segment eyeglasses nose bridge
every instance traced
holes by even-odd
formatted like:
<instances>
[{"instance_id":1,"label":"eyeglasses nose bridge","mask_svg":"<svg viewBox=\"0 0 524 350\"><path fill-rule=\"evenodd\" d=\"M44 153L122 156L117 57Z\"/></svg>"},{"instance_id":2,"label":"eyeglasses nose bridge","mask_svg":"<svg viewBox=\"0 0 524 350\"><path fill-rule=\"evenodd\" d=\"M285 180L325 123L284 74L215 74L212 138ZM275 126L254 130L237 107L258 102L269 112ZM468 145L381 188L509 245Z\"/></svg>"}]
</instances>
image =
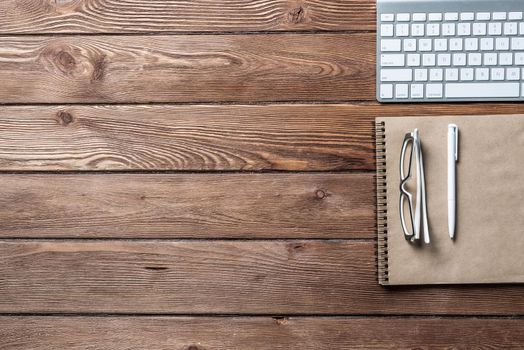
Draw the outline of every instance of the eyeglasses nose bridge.
<instances>
[{"instance_id":1,"label":"eyeglasses nose bridge","mask_svg":"<svg viewBox=\"0 0 524 350\"><path fill-rule=\"evenodd\" d=\"M409 198L411 196L411 192L410 194L405 187L410 177L406 177L405 179L401 180L400 187L400 192Z\"/></svg>"}]
</instances>

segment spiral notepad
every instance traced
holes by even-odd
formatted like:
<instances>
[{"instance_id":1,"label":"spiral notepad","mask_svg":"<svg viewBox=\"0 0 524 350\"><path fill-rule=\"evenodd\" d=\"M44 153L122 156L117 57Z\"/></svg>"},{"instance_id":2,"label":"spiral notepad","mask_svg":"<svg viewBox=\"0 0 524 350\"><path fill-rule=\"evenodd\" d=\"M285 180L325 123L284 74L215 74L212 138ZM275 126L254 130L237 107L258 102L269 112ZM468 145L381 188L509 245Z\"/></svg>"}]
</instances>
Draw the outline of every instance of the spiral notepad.
<instances>
[{"instance_id":1,"label":"spiral notepad","mask_svg":"<svg viewBox=\"0 0 524 350\"><path fill-rule=\"evenodd\" d=\"M481 283L524 283L524 115L510 116L407 117L376 118L376 135L378 260L379 283L383 285ZM400 222L399 206L400 184L399 166L401 149L405 133L419 129L424 158L431 244L410 244L404 237ZM455 240L449 239L447 217L447 126L452 123L458 125L460 131L459 148L459 161L457 165L457 219Z\"/></svg>"}]
</instances>

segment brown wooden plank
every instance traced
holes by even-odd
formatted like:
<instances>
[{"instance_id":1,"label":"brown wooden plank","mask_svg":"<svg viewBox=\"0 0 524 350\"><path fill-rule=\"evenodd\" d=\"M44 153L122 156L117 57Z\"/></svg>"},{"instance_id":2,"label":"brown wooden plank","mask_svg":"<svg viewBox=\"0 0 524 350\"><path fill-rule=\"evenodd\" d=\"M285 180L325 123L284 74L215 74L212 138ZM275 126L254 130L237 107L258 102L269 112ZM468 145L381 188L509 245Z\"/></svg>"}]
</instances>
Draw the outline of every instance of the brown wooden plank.
<instances>
[{"instance_id":1,"label":"brown wooden plank","mask_svg":"<svg viewBox=\"0 0 524 350\"><path fill-rule=\"evenodd\" d=\"M351 34L219 35L135 36L0 37L0 102L5 103L30 103L185 102L215 102L220 101L243 102L270 101L323 101L371 99L374 95L374 54L374 34Z\"/></svg>"},{"instance_id":2,"label":"brown wooden plank","mask_svg":"<svg viewBox=\"0 0 524 350\"><path fill-rule=\"evenodd\" d=\"M352 116L360 110L349 106L285 105L251 106L219 105L199 106L150 105L146 106L46 106L0 107L0 170L263 170L365 170L373 168L372 122L365 116Z\"/></svg>"},{"instance_id":3,"label":"brown wooden plank","mask_svg":"<svg viewBox=\"0 0 524 350\"><path fill-rule=\"evenodd\" d=\"M46 0L1 0L0 5L0 34L70 33L141 33L145 32L246 31L317 30L375 30L375 2L370 0L306 0L302 1L270 0L249 1L237 0L209 0L187 1L157 0L153 1L141 0L126 1L117 0L50 1Z\"/></svg>"},{"instance_id":4,"label":"brown wooden plank","mask_svg":"<svg viewBox=\"0 0 524 350\"><path fill-rule=\"evenodd\" d=\"M375 209L373 174L313 173L307 174L79 174L1 175L0 206L0 237L129 237L133 238L184 237L224 237L247 238L316 237L321 238L374 237L375 227Z\"/></svg>"},{"instance_id":5,"label":"brown wooden plank","mask_svg":"<svg viewBox=\"0 0 524 350\"><path fill-rule=\"evenodd\" d=\"M276 170L299 171L354 170L374 170L373 119L377 116L481 114L499 114L524 113L524 104L464 104L380 105L376 103L321 105L290 104L286 105L197 105L181 106L177 105L55 106L0 106L0 170L16 171L27 170L190 170Z\"/></svg>"},{"instance_id":6,"label":"brown wooden plank","mask_svg":"<svg viewBox=\"0 0 524 350\"><path fill-rule=\"evenodd\" d=\"M3 344L8 344L10 350L44 350L67 349L71 350L98 349L126 350L137 348L138 343L141 349L158 350L173 349L180 350L239 349L262 350L377 349L439 349L452 345L455 350L486 349L521 349L524 342L524 319L462 318L398 318L394 317L352 318L303 317L281 318L259 317L73 317L0 317L0 335Z\"/></svg>"},{"instance_id":7,"label":"brown wooden plank","mask_svg":"<svg viewBox=\"0 0 524 350\"><path fill-rule=\"evenodd\" d=\"M2 281L0 288L0 313L93 313L264 314L457 314L524 315L524 288L520 286L448 286L395 288L387 289L378 285L375 265L375 241L246 241L195 240L187 241L0 241L0 274Z\"/></svg>"}]
</instances>

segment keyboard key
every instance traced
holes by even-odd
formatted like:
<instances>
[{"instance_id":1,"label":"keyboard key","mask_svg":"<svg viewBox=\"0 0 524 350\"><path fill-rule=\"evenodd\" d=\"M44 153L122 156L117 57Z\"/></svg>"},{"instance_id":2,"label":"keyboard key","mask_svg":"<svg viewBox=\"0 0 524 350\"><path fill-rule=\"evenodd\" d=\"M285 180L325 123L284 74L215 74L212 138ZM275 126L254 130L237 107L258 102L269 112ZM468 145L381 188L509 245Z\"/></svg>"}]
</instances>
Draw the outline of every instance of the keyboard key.
<instances>
[{"instance_id":1,"label":"keyboard key","mask_svg":"<svg viewBox=\"0 0 524 350\"><path fill-rule=\"evenodd\" d=\"M412 24L411 27L411 35L414 37L420 37L424 36L425 32L424 28L424 24Z\"/></svg>"},{"instance_id":2,"label":"keyboard key","mask_svg":"<svg viewBox=\"0 0 524 350\"><path fill-rule=\"evenodd\" d=\"M491 14L487 12L480 12L476 14L476 19L480 21L485 21L490 20L491 16Z\"/></svg>"},{"instance_id":3,"label":"keyboard key","mask_svg":"<svg viewBox=\"0 0 524 350\"><path fill-rule=\"evenodd\" d=\"M426 94L427 98L442 98L443 92L443 85L441 84L427 84L426 87Z\"/></svg>"},{"instance_id":4,"label":"keyboard key","mask_svg":"<svg viewBox=\"0 0 524 350\"><path fill-rule=\"evenodd\" d=\"M409 52L413 52L417 50L417 40L415 39L404 39L403 43L404 51Z\"/></svg>"},{"instance_id":5,"label":"keyboard key","mask_svg":"<svg viewBox=\"0 0 524 350\"><path fill-rule=\"evenodd\" d=\"M450 69L446 69L445 73L446 79L446 81L458 81L458 69L454 68L448 68Z\"/></svg>"},{"instance_id":6,"label":"keyboard key","mask_svg":"<svg viewBox=\"0 0 524 350\"><path fill-rule=\"evenodd\" d=\"M504 51L505 50L509 50L509 42L510 44L509 38L496 38L496 50Z\"/></svg>"},{"instance_id":7,"label":"keyboard key","mask_svg":"<svg viewBox=\"0 0 524 350\"><path fill-rule=\"evenodd\" d=\"M442 81L443 79L443 69L437 68L433 68L435 69L430 69L429 76L429 80L432 81Z\"/></svg>"},{"instance_id":8,"label":"keyboard key","mask_svg":"<svg viewBox=\"0 0 524 350\"><path fill-rule=\"evenodd\" d=\"M465 50L468 51L477 51L478 49L478 38L466 38L464 42L465 44Z\"/></svg>"},{"instance_id":9,"label":"keyboard key","mask_svg":"<svg viewBox=\"0 0 524 350\"><path fill-rule=\"evenodd\" d=\"M489 23L488 26L488 34L491 35L501 35L502 33L502 23L498 23L498 22L496 23Z\"/></svg>"},{"instance_id":10,"label":"keyboard key","mask_svg":"<svg viewBox=\"0 0 524 350\"><path fill-rule=\"evenodd\" d=\"M508 23L504 23L504 35L517 35L518 31L518 26L516 22L510 22Z\"/></svg>"},{"instance_id":11,"label":"keyboard key","mask_svg":"<svg viewBox=\"0 0 524 350\"><path fill-rule=\"evenodd\" d=\"M484 56L484 65L489 66L493 66L497 65L497 54L495 53L485 53Z\"/></svg>"},{"instance_id":12,"label":"keyboard key","mask_svg":"<svg viewBox=\"0 0 524 350\"><path fill-rule=\"evenodd\" d=\"M422 58L423 66L435 66L436 61L435 54L423 54Z\"/></svg>"},{"instance_id":13,"label":"keyboard key","mask_svg":"<svg viewBox=\"0 0 524 350\"><path fill-rule=\"evenodd\" d=\"M380 88L380 97L384 99L389 99L393 98L393 85L391 84L382 84Z\"/></svg>"},{"instance_id":14,"label":"keyboard key","mask_svg":"<svg viewBox=\"0 0 524 350\"><path fill-rule=\"evenodd\" d=\"M462 53L455 53L457 54L453 54L453 65L456 66L465 66L466 64L466 54Z\"/></svg>"},{"instance_id":15,"label":"keyboard key","mask_svg":"<svg viewBox=\"0 0 524 350\"><path fill-rule=\"evenodd\" d=\"M410 20L410 14L408 13L401 13L397 14L397 21L400 22L409 22Z\"/></svg>"},{"instance_id":16,"label":"keyboard key","mask_svg":"<svg viewBox=\"0 0 524 350\"><path fill-rule=\"evenodd\" d=\"M420 55L421 54L408 54L407 57L407 66L420 66L420 60L421 62Z\"/></svg>"},{"instance_id":17,"label":"keyboard key","mask_svg":"<svg viewBox=\"0 0 524 350\"><path fill-rule=\"evenodd\" d=\"M454 36L455 34L455 23L445 23L443 24L442 25L442 35L445 36Z\"/></svg>"},{"instance_id":18,"label":"keyboard key","mask_svg":"<svg viewBox=\"0 0 524 350\"><path fill-rule=\"evenodd\" d=\"M445 96L449 98L502 98L519 97L520 93L520 83L448 83L445 88Z\"/></svg>"},{"instance_id":19,"label":"keyboard key","mask_svg":"<svg viewBox=\"0 0 524 350\"><path fill-rule=\"evenodd\" d=\"M523 12L509 12L508 17L509 20L522 20L523 18Z\"/></svg>"},{"instance_id":20,"label":"keyboard key","mask_svg":"<svg viewBox=\"0 0 524 350\"><path fill-rule=\"evenodd\" d=\"M524 50L524 38L511 38L511 49L514 50Z\"/></svg>"},{"instance_id":21,"label":"keyboard key","mask_svg":"<svg viewBox=\"0 0 524 350\"><path fill-rule=\"evenodd\" d=\"M513 64L513 53L500 53L499 56L499 65L504 66L509 66Z\"/></svg>"},{"instance_id":22,"label":"keyboard key","mask_svg":"<svg viewBox=\"0 0 524 350\"><path fill-rule=\"evenodd\" d=\"M450 66L451 64L451 55L449 54L438 54L437 57L437 65L440 66Z\"/></svg>"},{"instance_id":23,"label":"keyboard key","mask_svg":"<svg viewBox=\"0 0 524 350\"><path fill-rule=\"evenodd\" d=\"M426 35L430 37L437 36L441 35L440 34L440 24L436 23L428 23L426 27ZM515 24L516 26L516 23Z\"/></svg>"},{"instance_id":24,"label":"keyboard key","mask_svg":"<svg viewBox=\"0 0 524 350\"><path fill-rule=\"evenodd\" d=\"M396 36L399 37L405 37L409 36L409 24L405 24L405 23L403 24L397 24L396 27Z\"/></svg>"},{"instance_id":25,"label":"keyboard key","mask_svg":"<svg viewBox=\"0 0 524 350\"><path fill-rule=\"evenodd\" d=\"M518 52L520 53L515 53L515 65L524 65L524 52Z\"/></svg>"},{"instance_id":26,"label":"keyboard key","mask_svg":"<svg viewBox=\"0 0 524 350\"><path fill-rule=\"evenodd\" d=\"M459 36L467 36L471 35L471 23L458 23L457 32Z\"/></svg>"},{"instance_id":27,"label":"keyboard key","mask_svg":"<svg viewBox=\"0 0 524 350\"><path fill-rule=\"evenodd\" d=\"M430 13L428 16L428 20L431 21L442 21L442 13Z\"/></svg>"},{"instance_id":28,"label":"keyboard key","mask_svg":"<svg viewBox=\"0 0 524 350\"><path fill-rule=\"evenodd\" d=\"M485 81L489 80L489 69L487 68L476 68L475 70L475 74L476 80L483 81Z\"/></svg>"},{"instance_id":29,"label":"keyboard key","mask_svg":"<svg viewBox=\"0 0 524 350\"><path fill-rule=\"evenodd\" d=\"M435 39L434 41L435 51L447 51L447 47L448 47L447 43L447 39Z\"/></svg>"},{"instance_id":30,"label":"keyboard key","mask_svg":"<svg viewBox=\"0 0 524 350\"><path fill-rule=\"evenodd\" d=\"M414 13L412 16L412 20L415 22L422 22L426 21L426 13Z\"/></svg>"},{"instance_id":31,"label":"keyboard key","mask_svg":"<svg viewBox=\"0 0 524 350\"><path fill-rule=\"evenodd\" d=\"M495 20L506 20L507 17L507 13L505 12L494 12L492 16L492 19Z\"/></svg>"},{"instance_id":32,"label":"keyboard key","mask_svg":"<svg viewBox=\"0 0 524 350\"><path fill-rule=\"evenodd\" d=\"M381 14L381 21L384 22L393 22L394 20L394 14Z\"/></svg>"},{"instance_id":33,"label":"keyboard key","mask_svg":"<svg viewBox=\"0 0 524 350\"><path fill-rule=\"evenodd\" d=\"M382 39L381 42L381 51L384 52L400 52L401 50L401 40L399 39Z\"/></svg>"},{"instance_id":34,"label":"keyboard key","mask_svg":"<svg viewBox=\"0 0 524 350\"><path fill-rule=\"evenodd\" d=\"M460 13L460 20L463 21L470 21L474 20L474 13L470 12L463 12L465 13Z\"/></svg>"},{"instance_id":35,"label":"keyboard key","mask_svg":"<svg viewBox=\"0 0 524 350\"><path fill-rule=\"evenodd\" d=\"M405 58L404 54L382 54L381 57L381 65L384 67L403 67L405 63Z\"/></svg>"},{"instance_id":36,"label":"keyboard key","mask_svg":"<svg viewBox=\"0 0 524 350\"><path fill-rule=\"evenodd\" d=\"M393 37L393 34L394 28L392 24L382 24L380 28L380 33L382 37Z\"/></svg>"},{"instance_id":37,"label":"keyboard key","mask_svg":"<svg viewBox=\"0 0 524 350\"><path fill-rule=\"evenodd\" d=\"M418 44L419 46L419 51L423 52L427 52L432 51L432 40L430 39L420 39Z\"/></svg>"},{"instance_id":38,"label":"keyboard key","mask_svg":"<svg viewBox=\"0 0 524 350\"><path fill-rule=\"evenodd\" d=\"M469 53L468 56L468 65L473 66L480 66L482 63L482 54L478 53Z\"/></svg>"},{"instance_id":39,"label":"keyboard key","mask_svg":"<svg viewBox=\"0 0 524 350\"><path fill-rule=\"evenodd\" d=\"M424 96L423 92L424 90L424 85L422 84L412 84L411 87L411 98L417 99L425 97Z\"/></svg>"},{"instance_id":40,"label":"keyboard key","mask_svg":"<svg viewBox=\"0 0 524 350\"><path fill-rule=\"evenodd\" d=\"M520 23L519 26L519 33L522 35L524 35L524 22L522 23Z\"/></svg>"},{"instance_id":41,"label":"keyboard key","mask_svg":"<svg viewBox=\"0 0 524 350\"><path fill-rule=\"evenodd\" d=\"M450 39L450 43L449 43L451 52L452 51L462 51L463 47L463 39L459 38L452 38L454 39Z\"/></svg>"},{"instance_id":42,"label":"keyboard key","mask_svg":"<svg viewBox=\"0 0 524 350\"><path fill-rule=\"evenodd\" d=\"M507 80L512 81L516 81L520 80L520 68L507 68L506 72Z\"/></svg>"},{"instance_id":43,"label":"keyboard key","mask_svg":"<svg viewBox=\"0 0 524 350\"><path fill-rule=\"evenodd\" d=\"M410 69L382 69L380 73L381 73L380 77L382 82L408 82L412 81L412 70Z\"/></svg>"},{"instance_id":44,"label":"keyboard key","mask_svg":"<svg viewBox=\"0 0 524 350\"><path fill-rule=\"evenodd\" d=\"M486 35L486 23L482 22L478 23L474 23L473 26L473 35L478 36L482 36Z\"/></svg>"},{"instance_id":45,"label":"keyboard key","mask_svg":"<svg viewBox=\"0 0 524 350\"><path fill-rule=\"evenodd\" d=\"M481 51L492 51L494 48L494 39L492 38L482 38L480 42L480 47Z\"/></svg>"},{"instance_id":46,"label":"keyboard key","mask_svg":"<svg viewBox=\"0 0 524 350\"><path fill-rule=\"evenodd\" d=\"M491 79L495 81L501 81L505 79L505 72L504 68L492 68L491 71Z\"/></svg>"},{"instance_id":47,"label":"keyboard key","mask_svg":"<svg viewBox=\"0 0 524 350\"><path fill-rule=\"evenodd\" d=\"M449 13L445 13L444 17L446 21L457 21L459 17L459 14L455 12L451 12Z\"/></svg>"},{"instance_id":48,"label":"keyboard key","mask_svg":"<svg viewBox=\"0 0 524 350\"><path fill-rule=\"evenodd\" d=\"M395 87L395 97L398 98L403 98L401 99L409 98L408 85L409 84L397 84Z\"/></svg>"},{"instance_id":49,"label":"keyboard key","mask_svg":"<svg viewBox=\"0 0 524 350\"><path fill-rule=\"evenodd\" d=\"M462 68L464 69L460 69L460 79L463 81L470 81L474 80L474 69L472 68Z\"/></svg>"},{"instance_id":50,"label":"keyboard key","mask_svg":"<svg viewBox=\"0 0 524 350\"><path fill-rule=\"evenodd\" d=\"M415 81L427 81L428 79L428 70L426 69L415 69L414 73L415 75Z\"/></svg>"}]
</instances>

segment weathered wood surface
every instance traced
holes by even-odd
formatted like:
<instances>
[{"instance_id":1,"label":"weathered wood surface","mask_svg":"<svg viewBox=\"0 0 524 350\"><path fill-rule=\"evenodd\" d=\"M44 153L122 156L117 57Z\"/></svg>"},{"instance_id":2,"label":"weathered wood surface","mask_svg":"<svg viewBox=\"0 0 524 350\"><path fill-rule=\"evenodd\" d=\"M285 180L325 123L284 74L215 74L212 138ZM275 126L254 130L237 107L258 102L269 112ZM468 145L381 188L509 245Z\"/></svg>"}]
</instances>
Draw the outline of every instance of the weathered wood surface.
<instances>
[{"instance_id":1,"label":"weathered wood surface","mask_svg":"<svg viewBox=\"0 0 524 350\"><path fill-rule=\"evenodd\" d=\"M307 240L277 241L208 241L190 240L181 241L1 241L0 246L2 284L0 290L0 313L78 313L243 314L331 314L352 315L375 314L430 315L434 314L461 315L465 314L524 315L524 288L517 286L480 286L383 288L377 284L374 241Z\"/></svg>"},{"instance_id":2,"label":"weathered wood surface","mask_svg":"<svg viewBox=\"0 0 524 350\"><path fill-rule=\"evenodd\" d=\"M375 30L375 2L370 0L306 0L302 1L270 0L247 1L241 0L194 0L190 1L158 0L153 1L147 0L64 0L59 1L43 0L1 0L0 5L0 34L77 33L123 33L178 32L236 32L259 31L310 30Z\"/></svg>"},{"instance_id":3,"label":"weathered wood surface","mask_svg":"<svg viewBox=\"0 0 524 350\"><path fill-rule=\"evenodd\" d=\"M174 349L179 350L224 350L239 349L262 350L289 350L354 349L368 350L387 349L403 350L452 348L458 350L485 349L507 349L521 350L524 343L524 319L466 318L435 318L417 317L413 318L379 317L366 318L360 317L351 318L303 317L282 318L258 317L116 317L0 317L0 335L4 349L15 350L53 350L58 349L81 350L88 348L94 350L127 350L136 348L154 350Z\"/></svg>"},{"instance_id":4,"label":"weathered wood surface","mask_svg":"<svg viewBox=\"0 0 524 350\"><path fill-rule=\"evenodd\" d=\"M0 193L0 237L84 237L171 238L175 237L200 238L232 237L237 238L287 238L292 237L337 238L374 238L375 226L375 207L373 174L316 173L304 174L100 174L0 174L2 186Z\"/></svg>"},{"instance_id":5,"label":"weathered wood surface","mask_svg":"<svg viewBox=\"0 0 524 350\"><path fill-rule=\"evenodd\" d=\"M372 133L372 121L356 106L278 105L256 106L214 105L201 106L197 105L185 106L161 105L133 106L46 106L0 107L0 170L226 170L285 170L289 171L368 170L374 167Z\"/></svg>"},{"instance_id":6,"label":"weathered wood surface","mask_svg":"<svg viewBox=\"0 0 524 350\"><path fill-rule=\"evenodd\" d=\"M34 36L0 37L0 102L5 103L94 103L205 102L313 101L370 100L374 95L374 55L370 54L375 47L373 34L357 33L353 34L214 35L132 36Z\"/></svg>"},{"instance_id":7,"label":"weathered wood surface","mask_svg":"<svg viewBox=\"0 0 524 350\"><path fill-rule=\"evenodd\" d=\"M372 171L374 167L373 119L377 116L479 114L499 114L524 113L524 104L458 104L418 105L416 109L409 105L381 105L374 103L323 105L290 104L282 105L156 105L74 106L16 106L0 107L0 170L9 171L100 170L182 170L186 171L219 170L249 171L272 170L298 171L361 170Z\"/></svg>"}]
</instances>

